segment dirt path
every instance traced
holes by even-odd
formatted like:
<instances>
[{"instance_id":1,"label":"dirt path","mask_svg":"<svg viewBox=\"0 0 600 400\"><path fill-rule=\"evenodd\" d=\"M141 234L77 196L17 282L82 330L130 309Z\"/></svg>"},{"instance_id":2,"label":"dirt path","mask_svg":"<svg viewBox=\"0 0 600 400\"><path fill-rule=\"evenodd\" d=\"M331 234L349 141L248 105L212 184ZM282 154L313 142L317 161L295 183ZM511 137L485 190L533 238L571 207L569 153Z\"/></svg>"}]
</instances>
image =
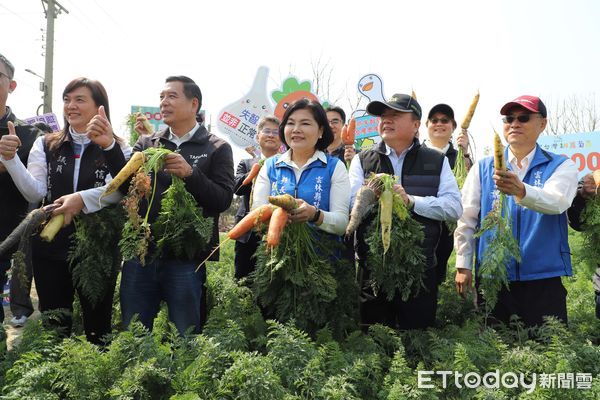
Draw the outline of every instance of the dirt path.
<instances>
[{"instance_id":1,"label":"dirt path","mask_svg":"<svg viewBox=\"0 0 600 400\"><path fill-rule=\"evenodd\" d=\"M7 347L10 351L14 346L18 344L24 328L22 327L17 328L12 326L9 322L13 316L10 309L9 304L4 307L5 318L4 323L4 328L6 332L7 338ZM35 282L33 282L31 291L30 295L34 308L34 313L28 318L34 320L39 318L40 314L38 310L38 298L37 293L35 287Z\"/></svg>"}]
</instances>

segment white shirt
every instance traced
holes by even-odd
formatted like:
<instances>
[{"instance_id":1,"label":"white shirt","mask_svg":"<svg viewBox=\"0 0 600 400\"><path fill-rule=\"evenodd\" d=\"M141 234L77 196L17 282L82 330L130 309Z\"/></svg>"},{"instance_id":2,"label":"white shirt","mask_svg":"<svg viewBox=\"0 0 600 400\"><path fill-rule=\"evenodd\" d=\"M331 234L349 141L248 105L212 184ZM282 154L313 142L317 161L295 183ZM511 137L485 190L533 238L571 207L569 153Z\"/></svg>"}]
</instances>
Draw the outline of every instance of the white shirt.
<instances>
[{"instance_id":1,"label":"white shirt","mask_svg":"<svg viewBox=\"0 0 600 400\"><path fill-rule=\"evenodd\" d=\"M43 137L38 137L33 145L28 158L28 164L26 168L17 156L10 160L5 160L0 158L21 194L29 203L38 203L47 195L47 165L46 156L43 146ZM84 204L83 213L91 213L97 211L108 205L117 203L123 196L118 192L100 199L105 187L104 187L92 188L79 192L83 200ZM72 131L71 135L74 142L81 144L83 149L85 144L90 142L86 134L82 134ZM73 183L73 192L75 192L77 187L81 158L76 158L75 161ZM132 148L125 143L121 143L121 149L126 159L130 158ZM112 179L109 173L104 181L108 184ZM111 150L114 144L104 151ZM82 135L86 135L85 140Z\"/></svg>"},{"instance_id":2,"label":"white shirt","mask_svg":"<svg viewBox=\"0 0 600 400\"><path fill-rule=\"evenodd\" d=\"M566 211L570 206L577 190L577 168L571 159L567 159L558 167L541 188L524 183L526 195L516 204L529 209L545 214L560 214ZM479 226L480 216L481 180L479 174L479 165L475 165L469 172L462 189L463 214L458 222L454 237L456 256L456 268L472 269L475 241L473 236ZM521 168L518 167L516 158L509 147L508 159L512 169L522 181L535 154L536 147L521 161Z\"/></svg>"},{"instance_id":3,"label":"white shirt","mask_svg":"<svg viewBox=\"0 0 600 400\"><path fill-rule=\"evenodd\" d=\"M440 176L440 180L437 196L412 196L415 202L413 211L417 214L432 219L442 221L455 221L462 215L462 208L460 200L460 192L455 178L449 165L447 158L445 156ZM353 204L356 194L364 182L364 172L362 168L358 153L352 160L349 170L349 174L351 189L351 201ZM391 148L386 143L386 155L390 160L394 170L394 175L398 176L398 182L402 185L401 177L403 163L406 155L413 145L404 150L399 155Z\"/></svg>"},{"instance_id":4,"label":"white shirt","mask_svg":"<svg viewBox=\"0 0 600 400\"><path fill-rule=\"evenodd\" d=\"M199 127L199 124L196 122L195 126L188 132L180 137L179 137L172 132L170 128L169 129L169 135L168 140L172 142L177 145L178 148L182 143L189 141L193 136L195 132Z\"/></svg>"},{"instance_id":5,"label":"white shirt","mask_svg":"<svg viewBox=\"0 0 600 400\"><path fill-rule=\"evenodd\" d=\"M332 175L329 197L329 211L321 211L324 216L322 224L316 227L324 231L337 235L343 235L349 220L350 202L350 185L347 172L343 162L338 162ZM268 176L267 168L261 168L259 174L256 179L253 190L252 209L256 208L264 204L268 203L268 198L271 194L271 183ZM318 159L326 163L327 159L326 154L318 150L307 161L302 167L298 167L291 159L291 149L282 154L278 162L284 162L293 168L296 179L298 183L304 170L314 161Z\"/></svg>"},{"instance_id":6,"label":"white shirt","mask_svg":"<svg viewBox=\"0 0 600 400\"><path fill-rule=\"evenodd\" d=\"M426 146L428 148L439 151L440 152L445 155L449 149L450 147L450 143L448 142L443 148L439 148L435 146L434 146L432 142L426 139L426 140L423 141L422 145Z\"/></svg>"}]
</instances>

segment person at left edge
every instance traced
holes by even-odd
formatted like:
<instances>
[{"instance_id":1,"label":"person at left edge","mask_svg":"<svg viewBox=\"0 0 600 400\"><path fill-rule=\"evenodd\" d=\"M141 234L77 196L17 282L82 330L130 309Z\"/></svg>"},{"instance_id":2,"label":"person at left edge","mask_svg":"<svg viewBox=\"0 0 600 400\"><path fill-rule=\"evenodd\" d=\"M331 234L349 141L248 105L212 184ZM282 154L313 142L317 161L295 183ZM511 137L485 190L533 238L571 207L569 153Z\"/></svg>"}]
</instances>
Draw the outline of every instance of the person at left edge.
<instances>
[{"instance_id":1,"label":"person at left edge","mask_svg":"<svg viewBox=\"0 0 600 400\"><path fill-rule=\"evenodd\" d=\"M15 68L7 58L0 54L0 137L9 135L8 122L13 123L16 136L10 146L18 147L16 154L23 164L27 164L29 153L39 131L17 119L6 103L9 95L16 89L17 83L14 79ZM19 191L10 175L7 171L2 161L0 163L0 243L4 240L27 214L28 202ZM0 290L2 290L7 279L6 272L10 267L12 253L16 250L16 246L5 254L0 255ZM34 310L28 310L28 312L18 316L14 315L11 323L18 322L14 325L21 325ZM4 310L0 306L0 325L4 319ZM11 284L15 280L11 278ZM13 305L11 301L11 311Z\"/></svg>"},{"instance_id":2,"label":"person at left edge","mask_svg":"<svg viewBox=\"0 0 600 400\"><path fill-rule=\"evenodd\" d=\"M3 162L23 196L31 203L38 203L44 198L48 204L53 203L62 204L54 213L65 215L65 225L69 225L71 218L82 210L87 213L98 211L103 186L114 176L131 152L130 147L120 138L114 134L111 126L108 96L101 82L81 77L69 82L63 92L64 130L38 137L33 146L26 167L18 158L2 152ZM51 323L68 336L71 330L74 289L67 254L72 243L71 236L74 231L74 225L62 228L52 242L43 242L37 234L32 238L32 259L33 273L39 298L39 307L42 312L65 309L70 311ZM91 343L102 344L104 336L111 332L112 301L117 274L109 281L105 282L107 290L97 304L93 304L79 290L85 334ZM119 200L114 196L102 199L102 205L111 204Z\"/></svg>"},{"instance_id":3,"label":"person at left edge","mask_svg":"<svg viewBox=\"0 0 600 400\"><path fill-rule=\"evenodd\" d=\"M120 294L123 325L127 327L135 314L139 315L140 320L148 329L152 329L153 321L159 310L161 299L166 302L170 318L182 336L191 327L193 333L200 333L206 317L206 269L204 264L198 269L199 265L219 243L218 222L220 213L228 209L233 197L234 177L233 156L231 147L228 143L207 131L205 127L197 122L197 116L202 104L202 96L199 86L187 76L171 76L166 79L165 85L160 94L160 110L163 121L168 127L151 135L147 134L139 122L136 127L142 134L134 146L134 152L161 146L174 151L165 158L164 171L159 171L156 177L156 187L155 198L151 206L148 221L152 224L158 217L162 195L171 183L171 175L182 178L188 191L203 210L204 216L214 219L213 233L206 251L198 251L192 260L178 259L166 249L159 257L144 266L137 259L125 260L122 273ZM220 255L217 250L208 261L218 261ZM147 208L145 203L140 205L140 212L143 217ZM119 189L124 195L128 189L125 183Z\"/></svg>"}]
</instances>

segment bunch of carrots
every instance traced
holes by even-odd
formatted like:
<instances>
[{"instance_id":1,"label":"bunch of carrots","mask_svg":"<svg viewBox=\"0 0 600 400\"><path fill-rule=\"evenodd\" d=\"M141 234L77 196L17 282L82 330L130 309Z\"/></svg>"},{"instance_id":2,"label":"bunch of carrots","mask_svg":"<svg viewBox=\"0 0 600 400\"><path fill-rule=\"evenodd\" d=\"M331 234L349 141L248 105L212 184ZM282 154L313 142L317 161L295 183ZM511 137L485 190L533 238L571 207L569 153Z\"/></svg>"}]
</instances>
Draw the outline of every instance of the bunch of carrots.
<instances>
[{"instance_id":1,"label":"bunch of carrots","mask_svg":"<svg viewBox=\"0 0 600 400\"><path fill-rule=\"evenodd\" d=\"M465 162L464 153L462 147L458 147L457 157L453 171L457 181L460 190L462 187L466 178L468 171ZM479 92L477 92L472 101L469 108L467 113L461 125L461 129L463 130L465 134L469 134L466 132L469 127L472 119L474 115L480 96Z\"/></svg>"},{"instance_id":2,"label":"bunch of carrots","mask_svg":"<svg viewBox=\"0 0 600 400\"><path fill-rule=\"evenodd\" d=\"M296 208L297 204L294 198L288 194L269 196L269 204L266 204L251 211L230 230L227 235L229 240L236 240L251 230L256 229L268 222L267 241L268 248L271 249L279 245L282 233L288 222L288 212Z\"/></svg>"},{"instance_id":3,"label":"bunch of carrots","mask_svg":"<svg viewBox=\"0 0 600 400\"><path fill-rule=\"evenodd\" d=\"M498 301L498 294L503 286L508 288L508 282L506 265L513 257L518 263L521 259L519 244L513 234L510 216L510 211L507 206L507 199L505 193L500 193L491 210L483 219L480 230L474 236L479 237L488 232L492 233L486 249L481 258L477 273L485 301L486 312L490 313ZM506 166L504 155L504 149L499 134L494 131L494 168L505 172Z\"/></svg>"},{"instance_id":4,"label":"bunch of carrots","mask_svg":"<svg viewBox=\"0 0 600 400\"><path fill-rule=\"evenodd\" d=\"M422 227L416 220L410 217L410 212L399 195L394 192L393 187L397 180L395 176L384 174L372 175L366 180L367 184L361 187L355 199L346 233L348 237L362 224L367 224L366 235L366 242L368 246L367 267L370 273L370 279L369 283L375 293L382 292L391 300L398 290L404 301L412 295L416 295L422 286L425 267L425 259L421 245L424 238Z\"/></svg>"}]
</instances>

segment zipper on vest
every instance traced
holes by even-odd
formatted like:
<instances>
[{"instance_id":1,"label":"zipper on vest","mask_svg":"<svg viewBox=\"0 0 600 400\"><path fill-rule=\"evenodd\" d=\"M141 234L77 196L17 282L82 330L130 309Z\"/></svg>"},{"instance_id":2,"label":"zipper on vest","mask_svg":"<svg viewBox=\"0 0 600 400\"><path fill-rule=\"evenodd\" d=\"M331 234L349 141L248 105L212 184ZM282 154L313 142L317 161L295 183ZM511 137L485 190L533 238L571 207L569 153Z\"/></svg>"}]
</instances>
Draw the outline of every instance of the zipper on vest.
<instances>
[{"instance_id":1,"label":"zipper on vest","mask_svg":"<svg viewBox=\"0 0 600 400\"><path fill-rule=\"evenodd\" d=\"M521 208L515 204L518 208L517 209L517 241L520 251L520 228L521 212ZM520 262L516 260L516 280L520 282Z\"/></svg>"}]
</instances>

